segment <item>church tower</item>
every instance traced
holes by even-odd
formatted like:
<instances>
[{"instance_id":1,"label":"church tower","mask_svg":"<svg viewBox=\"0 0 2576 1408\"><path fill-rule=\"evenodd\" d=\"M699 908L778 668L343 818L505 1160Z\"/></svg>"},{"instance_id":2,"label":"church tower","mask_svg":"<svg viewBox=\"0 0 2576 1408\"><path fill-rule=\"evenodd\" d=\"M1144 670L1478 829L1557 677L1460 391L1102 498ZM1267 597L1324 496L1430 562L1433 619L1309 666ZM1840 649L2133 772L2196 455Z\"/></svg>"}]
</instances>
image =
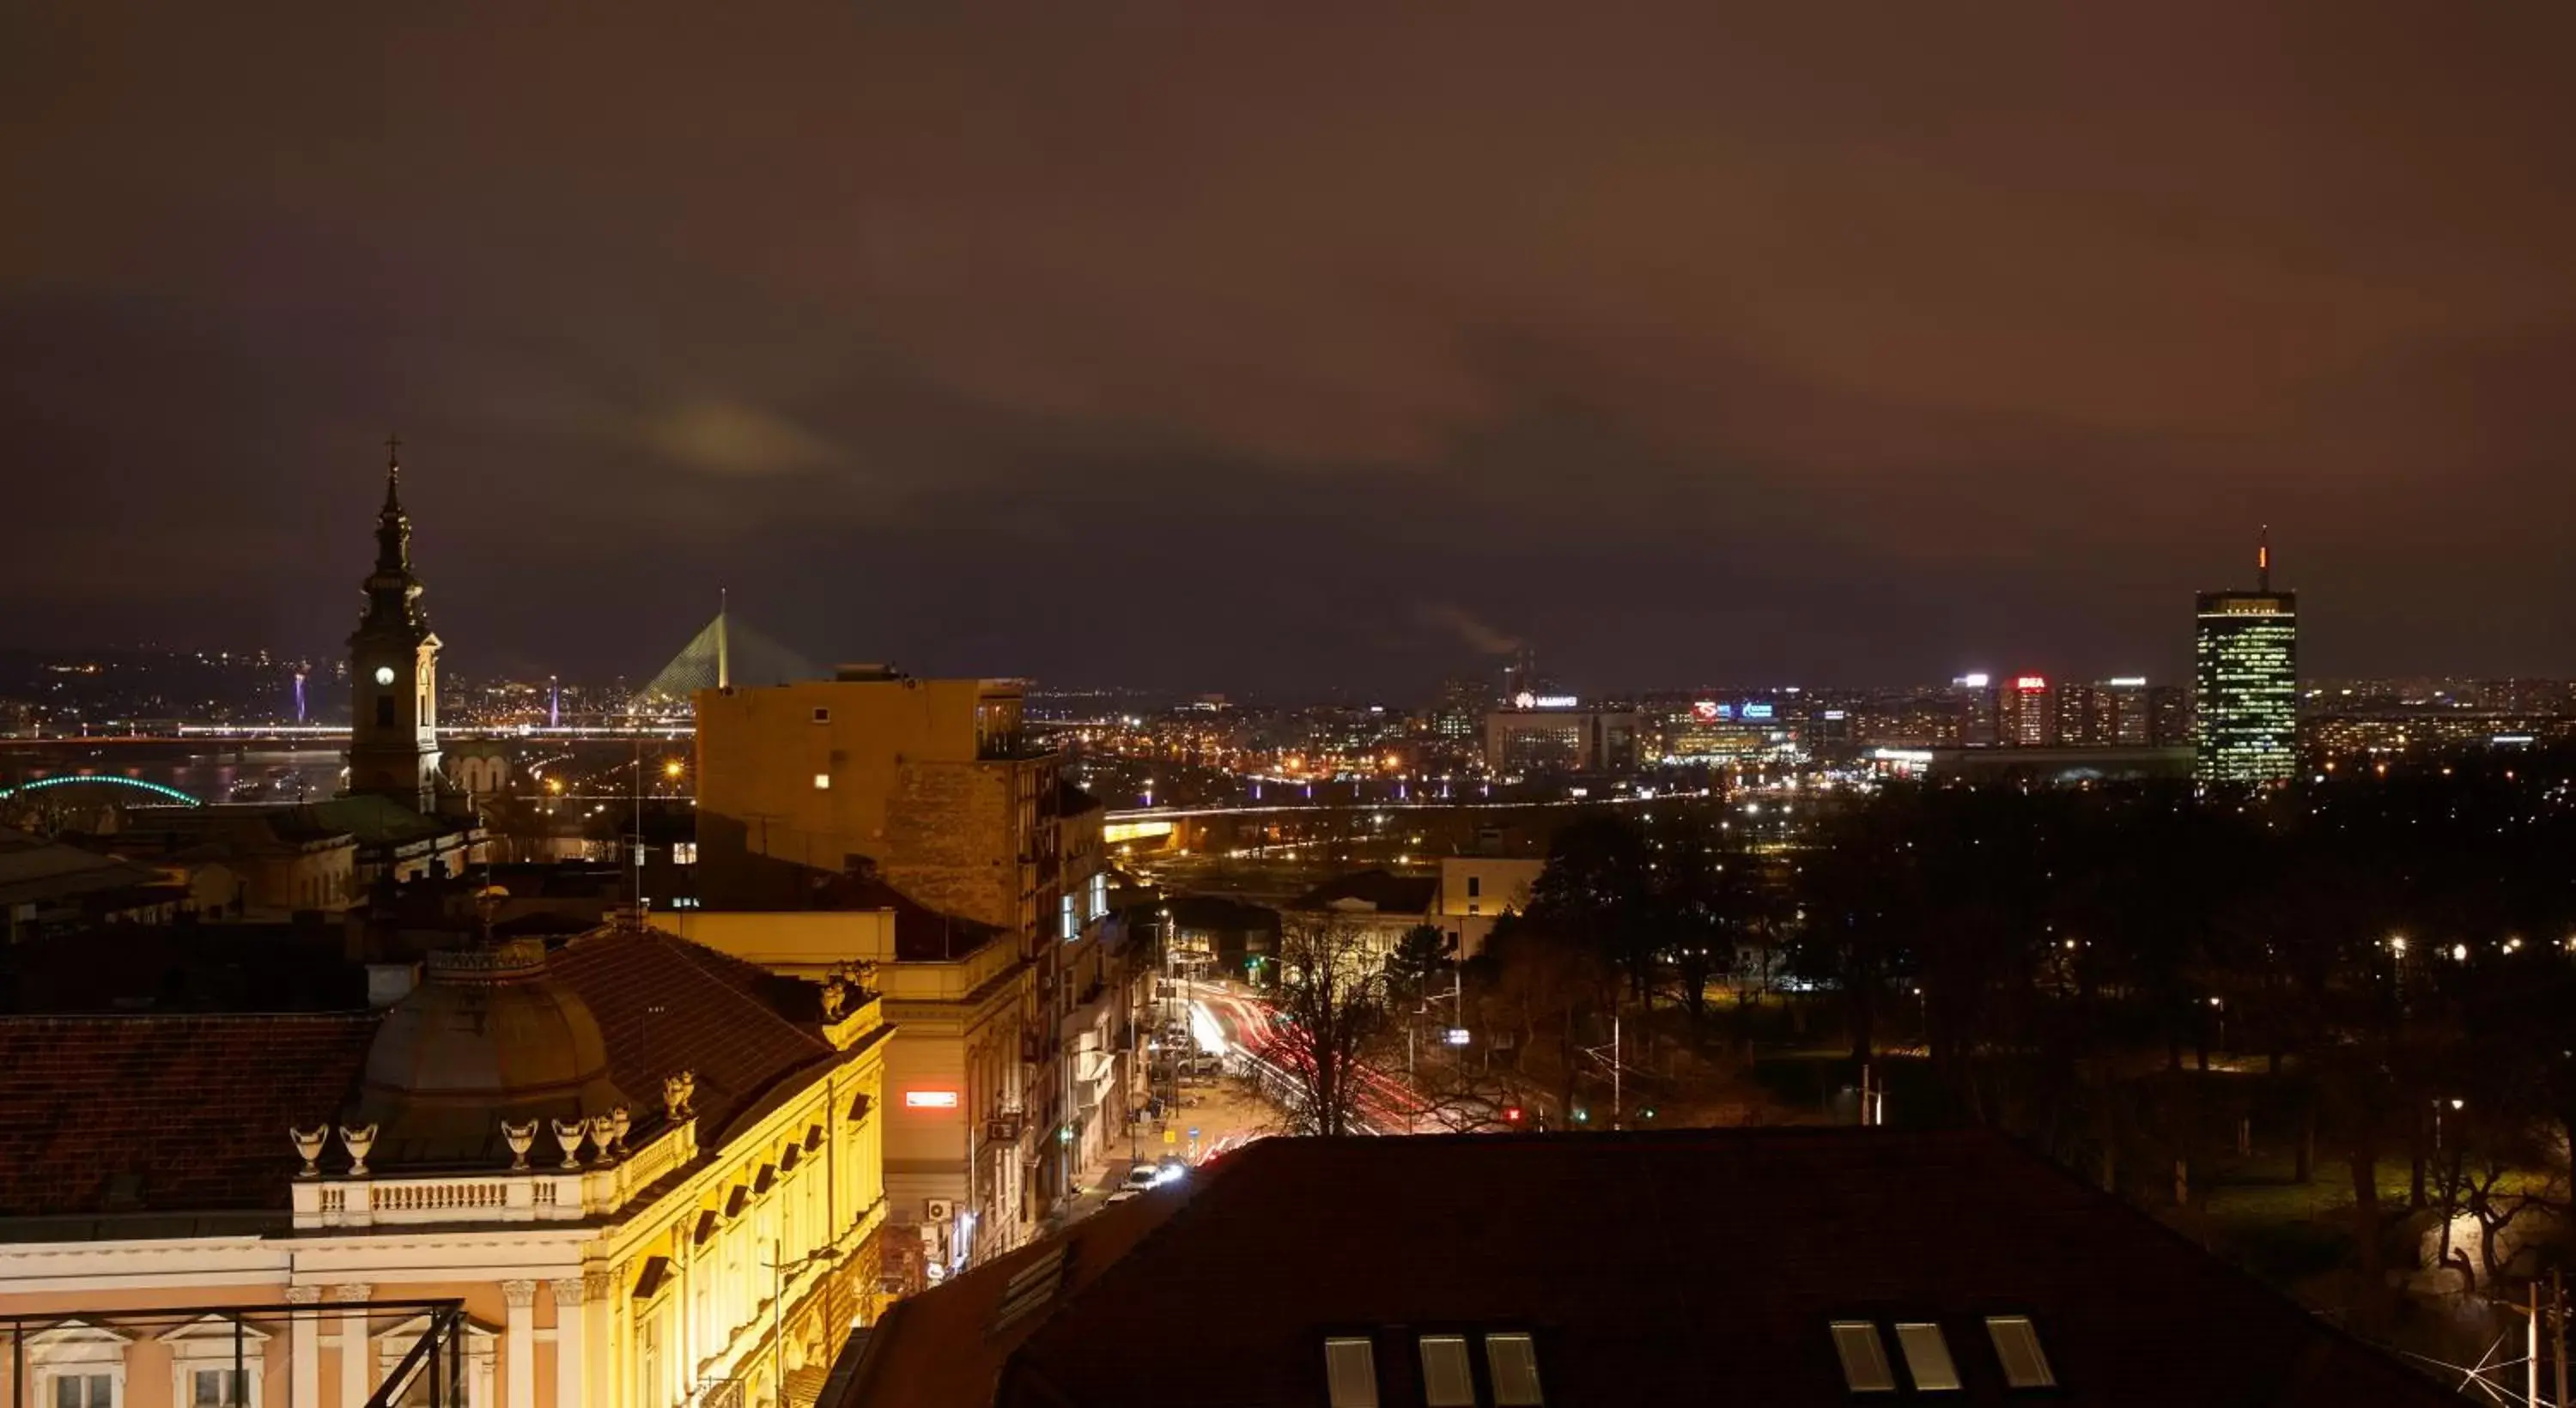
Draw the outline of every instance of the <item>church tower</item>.
<instances>
[{"instance_id":1,"label":"church tower","mask_svg":"<svg viewBox=\"0 0 2576 1408\"><path fill-rule=\"evenodd\" d=\"M439 754L436 732L436 660L440 645L417 601L423 588L412 572L408 550L410 522L399 500L398 440L389 440L387 488L376 531L378 558L365 583L366 610L350 639L353 691L353 712L348 792L388 796L426 815L436 810Z\"/></svg>"}]
</instances>

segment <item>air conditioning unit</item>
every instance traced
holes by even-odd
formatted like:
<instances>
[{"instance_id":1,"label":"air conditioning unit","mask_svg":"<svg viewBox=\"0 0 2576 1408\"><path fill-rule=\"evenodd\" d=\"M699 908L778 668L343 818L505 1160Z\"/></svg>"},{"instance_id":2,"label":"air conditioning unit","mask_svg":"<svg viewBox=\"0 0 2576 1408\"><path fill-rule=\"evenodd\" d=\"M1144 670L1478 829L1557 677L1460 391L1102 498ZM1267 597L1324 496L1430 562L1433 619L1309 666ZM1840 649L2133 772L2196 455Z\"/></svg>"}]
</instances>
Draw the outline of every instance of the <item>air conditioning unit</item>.
<instances>
[{"instance_id":1,"label":"air conditioning unit","mask_svg":"<svg viewBox=\"0 0 2576 1408\"><path fill-rule=\"evenodd\" d=\"M1020 1120L1015 1115L987 1120L986 1138L989 1143L1015 1143L1020 1135Z\"/></svg>"},{"instance_id":2,"label":"air conditioning unit","mask_svg":"<svg viewBox=\"0 0 2576 1408\"><path fill-rule=\"evenodd\" d=\"M925 1200L925 1212L926 1220L933 1223L946 1223L954 1217L955 1205L952 1200L941 1198L930 1198Z\"/></svg>"}]
</instances>

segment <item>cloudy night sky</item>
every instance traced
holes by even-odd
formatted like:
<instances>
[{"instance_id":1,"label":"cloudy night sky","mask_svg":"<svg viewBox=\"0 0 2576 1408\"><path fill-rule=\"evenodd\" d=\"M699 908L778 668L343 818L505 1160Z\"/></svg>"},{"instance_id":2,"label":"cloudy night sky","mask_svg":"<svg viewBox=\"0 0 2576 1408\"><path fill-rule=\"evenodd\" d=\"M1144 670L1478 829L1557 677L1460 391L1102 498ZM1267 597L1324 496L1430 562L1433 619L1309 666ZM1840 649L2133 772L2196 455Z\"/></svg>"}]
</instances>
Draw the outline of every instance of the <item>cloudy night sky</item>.
<instances>
[{"instance_id":1,"label":"cloudy night sky","mask_svg":"<svg viewBox=\"0 0 2576 1408\"><path fill-rule=\"evenodd\" d=\"M113 5L12 5L0 31L0 439L10 530L0 558L0 645L169 642L332 651L355 618L388 430L399 430L426 601L456 669L650 673L730 591L740 616L818 659L1209 690L1420 689L1516 638L1573 686L1933 680L1967 669L2179 673L2193 589L2249 582L2256 524L2271 523L2283 582L2302 591L2308 673L2576 673L2576 77L2576 10L2555 3L1504 7L1046 6L1019 13L893 2L571 7L540 23L509 7Z\"/></svg>"}]
</instances>

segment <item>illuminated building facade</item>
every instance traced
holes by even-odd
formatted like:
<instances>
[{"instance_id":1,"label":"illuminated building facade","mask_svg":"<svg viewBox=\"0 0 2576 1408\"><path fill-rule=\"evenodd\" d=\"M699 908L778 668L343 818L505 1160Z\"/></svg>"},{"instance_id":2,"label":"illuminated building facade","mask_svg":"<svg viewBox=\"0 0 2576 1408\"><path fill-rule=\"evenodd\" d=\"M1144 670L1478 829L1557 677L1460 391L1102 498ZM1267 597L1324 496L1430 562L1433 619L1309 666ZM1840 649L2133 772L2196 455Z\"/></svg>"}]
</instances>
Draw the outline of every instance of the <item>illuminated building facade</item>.
<instances>
[{"instance_id":1,"label":"illuminated building facade","mask_svg":"<svg viewBox=\"0 0 2576 1408\"><path fill-rule=\"evenodd\" d=\"M1997 691L1996 726L1998 744L2010 747L2050 747L2057 742L2055 699L2046 678L2027 674L2016 677Z\"/></svg>"},{"instance_id":2,"label":"illuminated building facade","mask_svg":"<svg viewBox=\"0 0 2576 1408\"><path fill-rule=\"evenodd\" d=\"M1573 696L1538 696L1525 691L1514 698L1511 707L1493 710L1486 715L1486 759L1494 771L1513 775L1624 770L1637 765L1639 716L1632 710L1586 709Z\"/></svg>"},{"instance_id":3,"label":"illuminated building facade","mask_svg":"<svg viewBox=\"0 0 2576 1408\"><path fill-rule=\"evenodd\" d=\"M2197 599L2195 643L2195 701L2193 727L2196 780L2203 785L2238 786L2283 783L2297 772L2297 619L2295 593L2271 590L2268 540L2259 545L2256 590L2201 593Z\"/></svg>"},{"instance_id":4,"label":"illuminated building facade","mask_svg":"<svg viewBox=\"0 0 2576 1408\"><path fill-rule=\"evenodd\" d=\"M974 1177L966 1206L945 1208L948 1219L973 1214L975 1256L1006 1250L1030 1234L1067 1189L1056 1147L1072 1124L1055 1036L1063 990L1062 949L1098 922L1086 904L1090 877L1067 872L1065 814L1090 800L1062 783L1063 755L1022 728L1024 686L1013 679L917 679L881 666L846 666L832 679L769 687L702 690L696 696L698 891L711 911L811 908L822 885L881 882L913 903L1008 935L998 982L1005 992L1016 1056L991 1083L976 1083L959 1096L958 1124L971 1133ZM897 1221L932 1217L926 1201L897 1208Z\"/></svg>"}]
</instances>

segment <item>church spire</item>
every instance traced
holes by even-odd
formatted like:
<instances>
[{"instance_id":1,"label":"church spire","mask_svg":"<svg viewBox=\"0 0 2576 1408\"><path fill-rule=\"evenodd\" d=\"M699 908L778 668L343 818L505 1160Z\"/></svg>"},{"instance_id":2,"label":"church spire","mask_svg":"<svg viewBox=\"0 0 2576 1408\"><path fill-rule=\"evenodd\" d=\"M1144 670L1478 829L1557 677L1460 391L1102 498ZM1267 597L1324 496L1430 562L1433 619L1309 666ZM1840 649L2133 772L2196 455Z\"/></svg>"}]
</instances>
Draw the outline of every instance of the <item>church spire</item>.
<instances>
[{"instance_id":1,"label":"church spire","mask_svg":"<svg viewBox=\"0 0 2576 1408\"><path fill-rule=\"evenodd\" d=\"M377 532L379 551L376 566L377 573L409 575L408 544L410 525L399 498L400 469L398 455L400 442L397 436L389 436L386 443L388 451L386 496L379 517Z\"/></svg>"}]
</instances>

